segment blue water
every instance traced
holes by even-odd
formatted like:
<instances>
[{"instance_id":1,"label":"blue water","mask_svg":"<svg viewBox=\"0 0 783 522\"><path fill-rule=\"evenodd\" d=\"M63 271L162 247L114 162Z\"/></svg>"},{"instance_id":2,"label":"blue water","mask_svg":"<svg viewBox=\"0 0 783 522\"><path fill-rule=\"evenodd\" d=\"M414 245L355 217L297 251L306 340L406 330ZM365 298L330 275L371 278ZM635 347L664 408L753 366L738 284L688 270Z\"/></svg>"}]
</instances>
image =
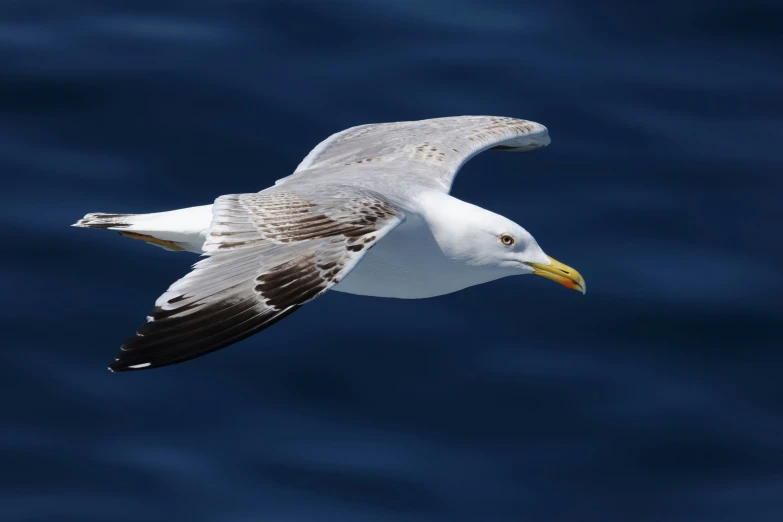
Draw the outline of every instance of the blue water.
<instances>
[{"instance_id":1,"label":"blue water","mask_svg":"<svg viewBox=\"0 0 783 522\"><path fill-rule=\"evenodd\" d=\"M781 303L783 139L783 10L769 2L529 2L448 0L333 2L27 0L0 4L0 171L2 175L2 348L0 352L0 521L420 522L762 522L783 520L783 327ZM553 145L531 155L485 153L470 162L456 181L454 195L506 215L531 231L548 253L580 270L590 285L586 297L539 278L509 278L428 301L395 301L329 293L264 333L207 357L149 372L111 375L105 368L166 286L185 273L195 258L151 248L108 232L67 227L86 212L150 212L209 203L220 194L258 191L289 172L325 136L352 125L462 114L506 115L541 121L550 128Z\"/></svg>"}]
</instances>

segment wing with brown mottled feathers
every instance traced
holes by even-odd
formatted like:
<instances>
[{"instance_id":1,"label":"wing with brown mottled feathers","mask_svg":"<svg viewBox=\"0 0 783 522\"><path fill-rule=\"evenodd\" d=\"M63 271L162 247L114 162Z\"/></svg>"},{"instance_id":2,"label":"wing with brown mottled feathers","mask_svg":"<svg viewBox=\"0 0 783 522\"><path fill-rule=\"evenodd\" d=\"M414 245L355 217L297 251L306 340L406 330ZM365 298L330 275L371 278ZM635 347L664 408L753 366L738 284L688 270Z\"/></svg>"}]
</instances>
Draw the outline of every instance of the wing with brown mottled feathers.
<instances>
[{"instance_id":1,"label":"wing with brown mottled feathers","mask_svg":"<svg viewBox=\"0 0 783 522\"><path fill-rule=\"evenodd\" d=\"M449 191L454 178L462 166L473 156L483 151L492 149L510 152L526 152L536 150L549 144L550 140L547 128L536 122L508 117L486 116L456 116L415 121L370 124L353 127L332 135L314 148L304 159L292 175L276 181L281 185L305 176L310 176L320 169L338 167L352 167L351 173L376 170L385 165L396 165L395 176L406 175L413 180L417 178L434 182L445 192Z\"/></svg>"},{"instance_id":2,"label":"wing with brown mottled feathers","mask_svg":"<svg viewBox=\"0 0 783 522\"><path fill-rule=\"evenodd\" d=\"M173 284L158 300L146 323L124 344L110 370L121 371L153 368L188 360L235 343L273 324L332 287L354 267L369 248L404 219L404 214L376 193L347 187L332 187L321 190L316 198L285 190L281 187L260 193L222 196L214 203L212 224L204 247L207 257L195 265L190 273Z\"/></svg>"}]
</instances>

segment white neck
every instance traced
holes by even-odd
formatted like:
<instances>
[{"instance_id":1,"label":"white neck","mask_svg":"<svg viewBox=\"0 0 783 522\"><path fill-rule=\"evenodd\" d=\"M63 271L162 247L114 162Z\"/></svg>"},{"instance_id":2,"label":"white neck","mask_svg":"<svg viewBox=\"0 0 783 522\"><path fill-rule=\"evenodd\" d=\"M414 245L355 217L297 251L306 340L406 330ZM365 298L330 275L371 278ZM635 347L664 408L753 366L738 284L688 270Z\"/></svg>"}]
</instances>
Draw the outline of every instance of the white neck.
<instances>
[{"instance_id":1,"label":"white neck","mask_svg":"<svg viewBox=\"0 0 783 522\"><path fill-rule=\"evenodd\" d=\"M476 225L495 217L494 213L446 194L438 192L430 192L422 195L420 200L422 211L421 215L427 223L435 240L445 255L453 261L464 264L478 266L484 264L482 257L477 255L476 245L483 243L479 235L484 233L482 227ZM499 269L507 276L505 269Z\"/></svg>"}]
</instances>

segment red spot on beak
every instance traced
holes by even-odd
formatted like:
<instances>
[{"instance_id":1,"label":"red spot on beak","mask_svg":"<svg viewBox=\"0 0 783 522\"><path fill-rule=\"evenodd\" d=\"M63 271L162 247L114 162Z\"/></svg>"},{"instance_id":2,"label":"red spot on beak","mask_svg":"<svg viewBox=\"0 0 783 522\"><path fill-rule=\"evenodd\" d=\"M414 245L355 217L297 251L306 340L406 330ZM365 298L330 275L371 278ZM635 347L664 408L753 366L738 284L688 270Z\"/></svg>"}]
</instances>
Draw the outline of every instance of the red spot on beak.
<instances>
[{"instance_id":1,"label":"red spot on beak","mask_svg":"<svg viewBox=\"0 0 783 522\"><path fill-rule=\"evenodd\" d=\"M570 289L572 289L576 286L575 285L571 280L566 279L564 280L563 280L561 284L566 287Z\"/></svg>"}]
</instances>

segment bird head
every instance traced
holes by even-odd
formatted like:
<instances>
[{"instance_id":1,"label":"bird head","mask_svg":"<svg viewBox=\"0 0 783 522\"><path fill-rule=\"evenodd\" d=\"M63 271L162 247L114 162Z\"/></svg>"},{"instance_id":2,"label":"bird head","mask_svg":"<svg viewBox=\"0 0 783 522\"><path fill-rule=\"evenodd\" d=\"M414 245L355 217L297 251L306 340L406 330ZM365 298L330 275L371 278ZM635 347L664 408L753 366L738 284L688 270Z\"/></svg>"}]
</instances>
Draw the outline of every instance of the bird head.
<instances>
[{"instance_id":1,"label":"bird head","mask_svg":"<svg viewBox=\"0 0 783 522\"><path fill-rule=\"evenodd\" d=\"M586 283L578 271L545 254L533 236L525 229L511 220L487 210L452 198L457 204L456 208L440 208L442 219L430 224L436 240L446 256L456 261L472 266L503 271L504 275L525 274L539 275L572 289L586 293Z\"/></svg>"}]
</instances>

